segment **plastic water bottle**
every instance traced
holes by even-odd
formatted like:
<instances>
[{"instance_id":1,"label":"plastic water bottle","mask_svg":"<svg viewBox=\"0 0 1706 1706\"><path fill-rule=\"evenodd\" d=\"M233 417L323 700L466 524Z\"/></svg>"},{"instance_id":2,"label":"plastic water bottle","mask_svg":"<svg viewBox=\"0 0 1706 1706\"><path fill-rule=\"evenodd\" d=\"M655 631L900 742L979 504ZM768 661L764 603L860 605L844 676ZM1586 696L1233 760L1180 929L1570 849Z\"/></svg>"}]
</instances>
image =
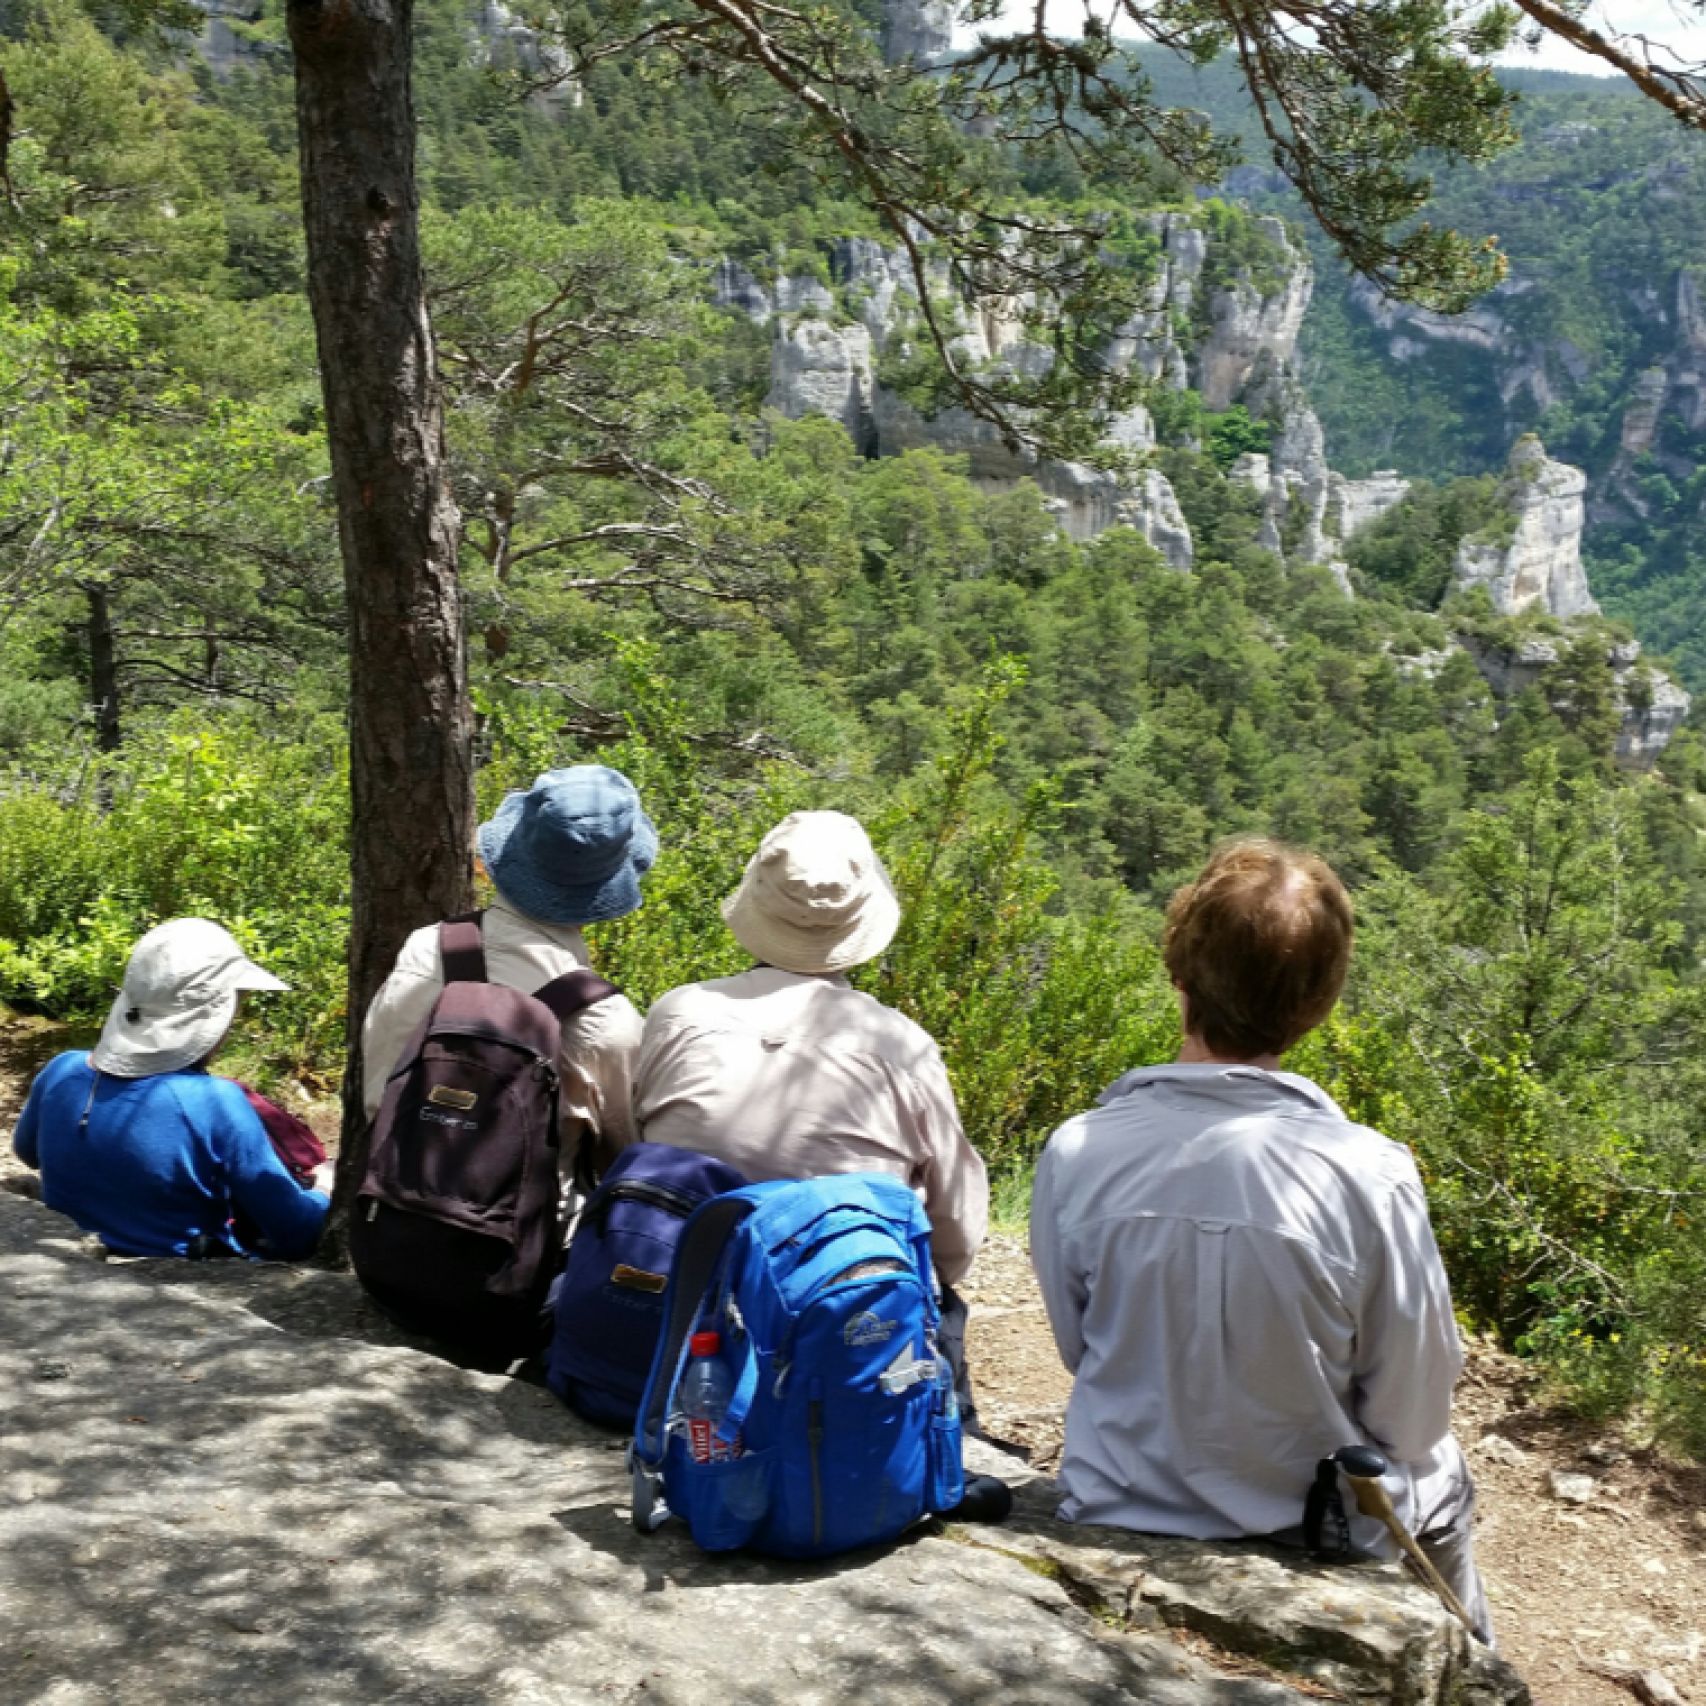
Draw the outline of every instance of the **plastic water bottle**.
<instances>
[{"instance_id":1,"label":"plastic water bottle","mask_svg":"<svg viewBox=\"0 0 1706 1706\"><path fill-rule=\"evenodd\" d=\"M680 1408L684 1418L690 1454L696 1463L724 1462L742 1455L743 1444L739 1434L730 1445L714 1439L715 1431L726 1416L733 1393L732 1374L721 1357L721 1335L714 1330L695 1333L689 1341L690 1361L679 1387Z\"/></svg>"}]
</instances>

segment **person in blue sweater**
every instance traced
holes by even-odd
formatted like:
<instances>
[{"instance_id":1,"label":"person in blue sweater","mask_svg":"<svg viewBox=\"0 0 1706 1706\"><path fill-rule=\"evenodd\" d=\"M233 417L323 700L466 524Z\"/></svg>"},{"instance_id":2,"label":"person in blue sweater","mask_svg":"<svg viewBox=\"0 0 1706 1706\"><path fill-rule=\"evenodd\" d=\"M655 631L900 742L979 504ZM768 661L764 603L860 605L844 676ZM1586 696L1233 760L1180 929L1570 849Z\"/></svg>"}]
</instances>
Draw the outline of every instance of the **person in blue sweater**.
<instances>
[{"instance_id":1,"label":"person in blue sweater","mask_svg":"<svg viewBox=\"0 0 1706 1706\"><path fill-rule=\"evenodd\" d=\"M325 1188L305 1188L286 1170L241 1085L206 1071L234 1017L242 990L282 990L287 986L247 958L229 932L205 919L185 918L163 923L140 939L130 957L122 988L93 1051L61 1053L36 1076L14 1133L15 1154L42 1174L42 1200L122 1255L197 1257L228 1255L296 1259L314 1250L330 1203ZM316 1187L328 1184L329 1164L315 1178Z\"/></svg>"}]
</instances>

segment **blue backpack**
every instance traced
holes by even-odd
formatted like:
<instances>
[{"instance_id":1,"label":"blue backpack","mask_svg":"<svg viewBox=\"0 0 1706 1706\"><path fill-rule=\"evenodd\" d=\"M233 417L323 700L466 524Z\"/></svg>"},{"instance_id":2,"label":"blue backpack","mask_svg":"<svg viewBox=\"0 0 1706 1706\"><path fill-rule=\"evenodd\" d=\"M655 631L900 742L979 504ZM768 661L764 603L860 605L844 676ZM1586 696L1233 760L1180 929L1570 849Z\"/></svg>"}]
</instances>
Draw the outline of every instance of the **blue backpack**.
<instances>
[{"instance_id":1,"label":"blue backpack","mask_svg":"<svg viewBox=\"0 0 1706 1706\"><path fill-rule=\"evenodd\" d=\"M712 1157L666 1144L637 1143L621 1151L584 1207L573 1236L564 1269L551 1294L552 1336L546 1359L546 1381L551 1390L588 1420L627 1429L634 1423L663 1320L664 1292L683 1227L704 1201L748 1182L736 1168Z\"/></svg>"},{"instance_id":2,"label":"blue backpack","mask_svg":"<svg viewBox=\"0 0 1706 1706\"><path fill-rule=\"evenodd\" d=\"M682 1235L665 1303L665 1323L640 1409L632 1452L635 1527L649 1533L673 1510L685 1519L697 1544L712 1552L742 1547L790 1558L814 1558L893 1539L927 1513L951 1509L963 1496L960 1423L947 1363L940 1356L928 1224L912 1190L886 1174L854 1174L807 1181L764 1183L722 1195L698 1210ZM696 1463L682 1431L672 1426L691 1333L710 1327L720 1334L734 1393L714 1440L725 1449L740 1435L742 1454Z\"/></svg>"}]
</instances>

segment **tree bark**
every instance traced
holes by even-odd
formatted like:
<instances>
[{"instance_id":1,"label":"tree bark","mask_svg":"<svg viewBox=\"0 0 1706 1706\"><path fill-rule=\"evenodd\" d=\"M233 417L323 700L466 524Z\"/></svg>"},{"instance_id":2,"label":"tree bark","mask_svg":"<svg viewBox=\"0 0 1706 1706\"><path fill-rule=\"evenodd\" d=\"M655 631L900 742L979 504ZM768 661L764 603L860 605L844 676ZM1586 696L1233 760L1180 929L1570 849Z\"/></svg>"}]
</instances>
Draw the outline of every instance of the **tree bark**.
<instances>
[{"instance_id":1,"label":"tree bark","mask_svg":"<svg viewBox=\"0 0 1706 1706\"><path fill-rule=\"evenodd\" d=\"M120 749L122 738L114 637L109 596L105 586L87 585L83 588L88 605L89 689L96 722L97 748L104 753Z\"/></svg>"},{"instance_id":2,"label":"tree bark","mask_svg":"<svg viewBox=\"0 0 1706 1706\"><path fill-rule=\"evenodd\" d=\"M288 25L294 52L309 291L316 331L349 614L350 678L352 923L349 951L349 1051L335 1204L345 1211L362 1178L367 1140L361 1106L360 1023L407 933L472 905L473 753L461 600L457 574L458 517L450 491L439 393L420 262L411 78L411 0L288 0Z\"/></svg>"}]
</instances>

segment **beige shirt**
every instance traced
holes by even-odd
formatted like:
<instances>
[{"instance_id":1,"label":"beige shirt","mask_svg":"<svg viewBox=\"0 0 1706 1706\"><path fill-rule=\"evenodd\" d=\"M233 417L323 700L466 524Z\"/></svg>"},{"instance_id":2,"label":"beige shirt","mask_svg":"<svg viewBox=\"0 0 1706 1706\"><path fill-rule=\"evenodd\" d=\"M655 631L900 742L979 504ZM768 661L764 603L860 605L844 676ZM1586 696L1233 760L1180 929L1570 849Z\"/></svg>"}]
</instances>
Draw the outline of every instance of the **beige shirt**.
<instances>
[{"instance_id":1,"label":"beige shirt","mask_svg":"<svg viewBox=\"0 0 1706 1706\"><path fill-rule=\"evenodd\" d=\"M567 1177L583 1139L594 1142L599 1166L635 1138L632 1111L632 1070L642 1031L641 1017L626 996L617 994L586 1009L564 1026L558 1064L561 1081L561 1167ZM425 1020L444 984L437 925L416 930L403 945L393 970L368 1010L363 1027L363 1099L369 1120L376 1114L390 1073L415 1030ZM483 933L488 977L493 982L531 993L570 971L590 967L587 947L578 927L549 924L524 915L500 896L483 914Z\"/></svg>"},{"instance_id":2,"label":"beige shirt","mask_svg":"<svg viewBox=\"0 0 1706 1706\"><path fill-rule=\"evenodd\" d=\"M647 1020L635 1075L635 1119L645 1140L700 1150L728 1161L754 1182L870 1170L899 1176L918 1192L932 1226L934 1261L943 1283L962 1279L985 1235L989 1194L984 1164L965 1136L940 1052L928 1034L910 1020L836 977L812 977L761 967L736 976L678 988L656 1002Z\"/></svg>"}]
</instances>

